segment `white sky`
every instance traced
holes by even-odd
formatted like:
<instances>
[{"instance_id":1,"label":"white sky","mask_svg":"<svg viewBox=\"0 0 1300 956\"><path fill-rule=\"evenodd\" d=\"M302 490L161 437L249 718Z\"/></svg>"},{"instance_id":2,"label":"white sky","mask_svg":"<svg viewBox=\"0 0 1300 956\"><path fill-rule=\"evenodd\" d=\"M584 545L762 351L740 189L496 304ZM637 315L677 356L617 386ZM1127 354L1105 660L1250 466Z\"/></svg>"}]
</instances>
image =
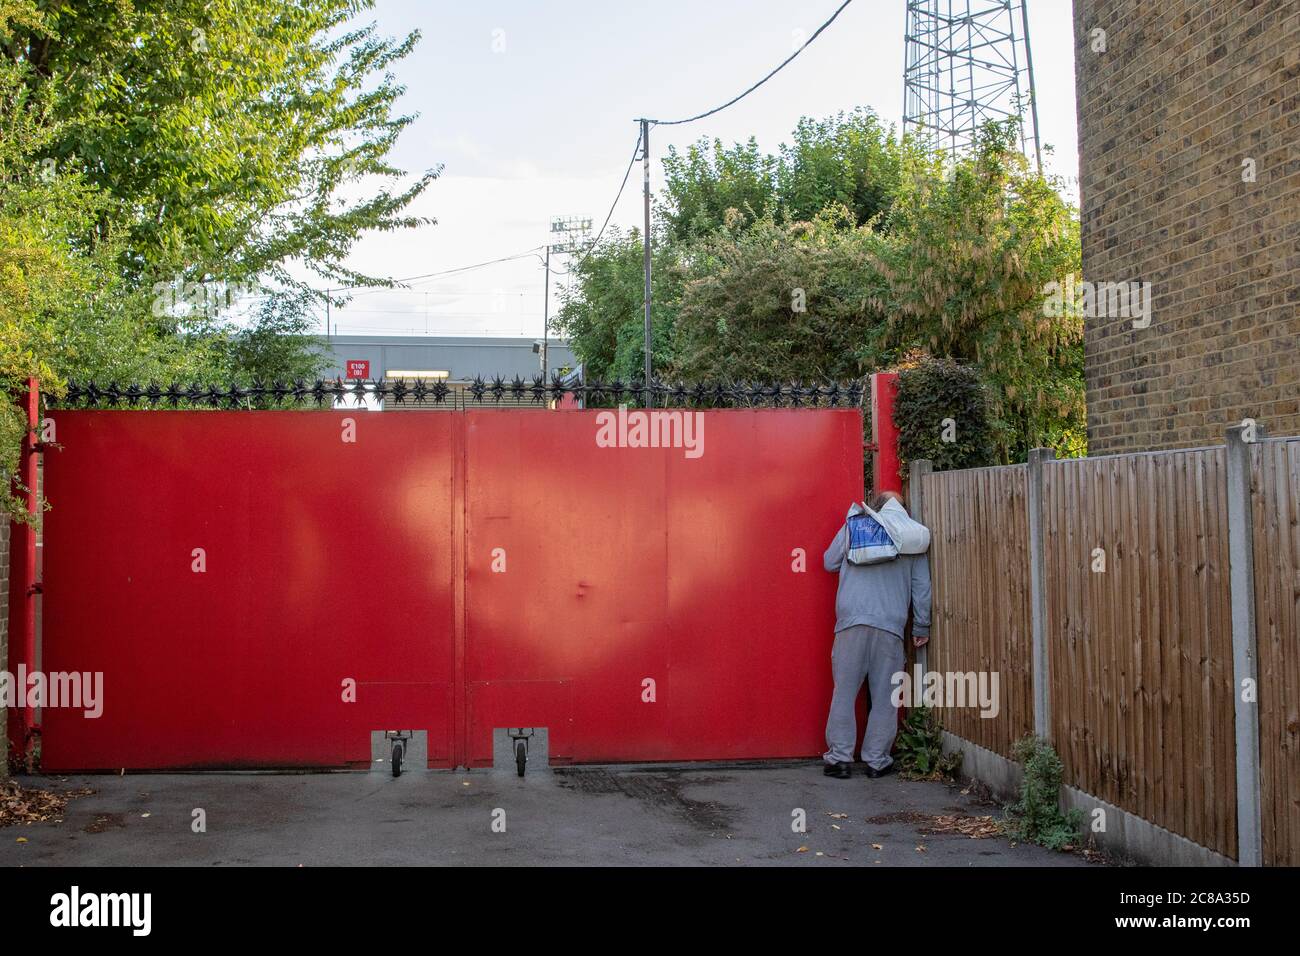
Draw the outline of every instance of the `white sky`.
<instances>
[{"instance_id":1,"label":"white sky","mask_svg":"<svg viewBox=\"0 0 1300 956\"><path fill-rule=\"evenodd\" d=\"M413 171L444 164L443 174L412 207L413 213L435 217L438 224L400 233L367 235L355 248L348 264L374 275L413 276L503 257L546 243L552 216L580 216L603 222L633 150L639 116L669 119L703 112L737 95L790 55L796 30L807 36L835 10L840 0L657 0L499 0L473 3L448 0L378 0L375 18L383 32L397 36L418 28L424 38L395 74L407 89L399 107L418 116L392 154L397 166ZM652 188L661 188L659 161L670 143L681 149L704 135L728 143L756 136L764 151L775 152L803 115L821 117L860 106L871 106L886 122L901 123L905 0L854 0L827 31L768 84L725 112L693 124L652 129ZM414 284L415 292L366 291L332 316L338 333L542 334L543 272L540 259L530 258ZM1077 178L1071 0L1028 0L1042 142L1055 148L1045 162L1048 173ZM631 227L641 223L641 171L638 163L614 213L612 225ZM551 309L558 308L557 280L553 275ZM553 256L553 266L562 273L565 259Z\"/></svg>"}]
</instances>

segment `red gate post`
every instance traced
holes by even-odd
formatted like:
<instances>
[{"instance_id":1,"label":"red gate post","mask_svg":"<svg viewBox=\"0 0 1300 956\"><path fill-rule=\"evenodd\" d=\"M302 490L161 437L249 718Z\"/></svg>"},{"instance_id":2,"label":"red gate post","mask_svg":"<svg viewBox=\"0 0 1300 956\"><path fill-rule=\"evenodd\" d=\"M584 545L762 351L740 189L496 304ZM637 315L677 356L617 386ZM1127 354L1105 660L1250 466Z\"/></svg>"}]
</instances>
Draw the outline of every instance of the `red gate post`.
<instances>
[{"instance_id":1,"label":"red gate post","mask_svg":"<svg viewBox=\"0 0 1300 956\"><path fill-rule=\"evenodd\" d=\"M874 494L879 494L886 491L902 492L898 438L899 434L894 419L894 408L897 386L898 374L893 372L878 372L871 375L870 390L873 456L872 482Z\"/></svg>"},{"instance_id":2,"label":"red gate post","mask_svg":"<svg viewBox=\"0 0 1300 956\"><path fill-rule=\"evenodd\" d=\"M9 671L15 684L16 706L9 714L8 727L11 754L22 754L30 760L30 747L33 737L41 732L34 711L26 705L26 680L18 681L18 674L21 664L29 674L37 665L35 631L35 601L38 592L36 548L37 542L36 522L38 515L39 387L37 380L31 376L21 403L27 422L27 431L23 441L17 480L30 519L28 523L12 522L10 552L11 565L9 615L10 655Z\"/></svg>"}]
</instances>

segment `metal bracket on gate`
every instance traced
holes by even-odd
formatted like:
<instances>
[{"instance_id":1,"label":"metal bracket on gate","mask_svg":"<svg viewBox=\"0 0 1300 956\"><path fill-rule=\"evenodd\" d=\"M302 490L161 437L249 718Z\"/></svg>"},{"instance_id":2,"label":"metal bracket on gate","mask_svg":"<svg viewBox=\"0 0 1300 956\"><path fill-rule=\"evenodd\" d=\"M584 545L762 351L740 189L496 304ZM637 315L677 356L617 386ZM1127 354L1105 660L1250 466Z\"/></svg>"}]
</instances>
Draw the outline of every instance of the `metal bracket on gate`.
<instances>
[{"instance_id":1,"label":"metal bracket on gate","mask_svg":"<svg viewBox=\"0 0 1300 956\"><path fill-rule=\"evenodd\" d=\"M504 769L512 766L520 777L524 776L530 764L536 769L546 769L549 765L549 736L547 727L509 727L493 729L493 768Z\"/></svg>"},{"instance_id":2,"label":"metal bracket on gate","mask_svg":"<svg viewBox=\"0 0 1300 956\"><path fill-rule=\"evenodd\" d=\"M428 764L428 741L427 732L423 730L400 729L396 730L371 731L371 747L372 769L380 769L386 762L389 766L393 777L400 777L404 771L426 769Z\"/></svg>"}]
</instances>

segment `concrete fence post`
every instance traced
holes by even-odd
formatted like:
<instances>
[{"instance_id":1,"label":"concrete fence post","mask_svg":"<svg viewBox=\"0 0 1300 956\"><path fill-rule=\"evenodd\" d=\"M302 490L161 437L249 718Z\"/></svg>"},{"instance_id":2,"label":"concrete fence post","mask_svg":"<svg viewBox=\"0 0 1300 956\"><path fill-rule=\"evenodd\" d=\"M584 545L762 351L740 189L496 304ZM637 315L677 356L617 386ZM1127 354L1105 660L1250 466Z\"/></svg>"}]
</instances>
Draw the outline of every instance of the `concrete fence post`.
<instances>
[{"instance_id":1,"label":"concrete fence post","mask_svg":"<svg viewBox=\"0 0 1300 956\"><path fill-rule=\"evenodd\" d=\"M927 526L924 493L924 479L932 473L932 461L927 459L920 459L910 462L908 470L909 480L910 511L913 518L918 522ZM923 674L928 672L928 644L916 649L915 661ZM932 599L931 618L931 632L933 635L934 619L934 605ZM933 561L930 568L933 574Z\"/></svg>"},{"instance_id":2,"label":"concrete fence post","mask_svg":"<svg viewBox=\"0 0 1300 956\"><path fill-rule=\"evenodd\" d=\"M1029 451L1027 471L1027 506L1030 577L1034 735L1050 742L1051 715L1050 682L1047 625L1047 598L1045 574L1044 486L1043 463L1055 459L1055 451L1049 448L1036 448Z\"/></svg>"},{"instance_id":3,"label":"concrete fence post","mask_svg":"<svg viewBox=\"0 0 1300 956\"><path fill-rule=\"evenodd\" d=\"M1242 866L1262 866L1261 782L1260 777L1257 648L1253 562L1253 520L1250 450L1242 425L1226 429L1226 455L1227 513L1234 689L1238 863Z\"/></svg>"}]
</instances>

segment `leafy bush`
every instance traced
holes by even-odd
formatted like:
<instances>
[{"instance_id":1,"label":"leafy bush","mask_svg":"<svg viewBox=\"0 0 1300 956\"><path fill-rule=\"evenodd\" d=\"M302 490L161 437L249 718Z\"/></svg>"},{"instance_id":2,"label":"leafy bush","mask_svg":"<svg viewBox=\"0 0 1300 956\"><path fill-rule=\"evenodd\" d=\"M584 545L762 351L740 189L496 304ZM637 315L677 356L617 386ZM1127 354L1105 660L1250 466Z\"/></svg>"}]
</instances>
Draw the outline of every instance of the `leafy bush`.
<instances>
[{"instance_id":1,"label":"leafy bush","mask_svg":"<svg viewBox=\"0 0 1300 956\"><path fill-rule=\"evenodd\" d=\"M942 754L941 726L936 712L930 707L920 707L909 711L895 742L895 751L902 773L910 777L930 779L953 779L959 771L961 763L961 753Z\"/></svg>"},{"instance_id":2,"label":"leafy bush","mask_svg":"<svg viewBox=\"0 0 1300 956\"><path fill-rule=\"evenodd\" d=\"M883 289L872 268L884 241L869 228L853 228L849 210L834 206L809 222L778 223L768 215L737 235L725 233L697 242L688 269L673 337L674 374L684 380L843 381L860 377L874 366L858 354L860 345L884 326L884 299L872 293Z\"/></svg>"},{"instance_id":3,"label":"leafy bush","mask_svg":"<svg viewBox=\"0 0 1300 956\"><path fill-rule=\"evenodd\" d=\"M1078 810L1063 812L1060 808L1060 792L1063 770L1059 756L1048 742L1029 734L1014 745L1012 756L1025 767L1019 801L1007 808L1008 834L1019 841L1036 843L1049 849L1066 850L1081 840L1083 814Z\"/></svg>"},{"instance_id":4,"label":"leafy bush","mask_svg":"<svg viewBox=\"0 0 1300 956\"><path fill-rule=\"evenodd\" d=\"M976 370L947 359L925 358L913 367L900 370L895 405L895 422L899 430L899 449L904 471L910 461L924 458L932 461L935 470L952 470L993 464L996 458L986 389Z\"/></svg>"},{"instance_id":5,"label":"leafy bush","mask_svg":"<svg viewBox=\"0 0 1300 956\"><path fill-rule=\"evenodd\" d=\"M573 289L560 288L561 307L551 319L551 333L566 337L590 379L640 381L644 373L644 272L642 234L635 229L625 233L613 227L600 243L570 266ZM653 374L661 378L673 378L672 332L678 311L683 279L680 248L663 242L662 229L652 235L652 328Z\"/></svg>"},{"instance_id":6,"label":"leafy bush","mask_svg":"<svg viewBox=\"0 0 1300 956\"><path fill-rule=\"evenodd\" d=\"M1015 121L988 125L977 135L974 149L939 176L928 166L904 177L886 224L895 238L884 271L889 281L888 318L892 343L978 367L986 385L999 464L1025 460L1033 446L1052 446L1062 457L1080 446L1085 435L1082 316L1071 309L1051 317L1043 307L1046 284L1081 270L1078 213L1058 194L1053 183L1034 172L1018 148Z\"/></svg>"},{"instance_id":7,"label":"leafy bush","mask_svg":"<svg viewBox=\"0 0 1300 956\"><path fill-rule=\"evenodd\" d=\"M1024 461L1032 447L1052 447L1061 458L1086 452L1082 316L1076 308L1054 314L1044 307L1045 288L1081 270L1078 213L1057 191L1058 184L1031 169L1018 147L1014 121L983 129L973 150L953 163L900 138L866 112L800 123L792 145L776 156L764 154L752 140L731 148L705 140L664 160L667 187L659 205L653 247L655 370L673 381L847 379L895 366L907 355L927 354L976 368L985 387L987 429L958 426L957 442L919 452L944 467ZM574 267L575 286L553 323L593 377L639 376L643 300L642 255L638 233L604 241ZM937 437L937 421L926 421L927 434Z\"/></svg>"},{"instance_id":8,"label":"leafy bush","mask_svg":"<svg viewBox=\"0 0 1300 956\"><path fill-rule=\"evenodd\" d=\"M719 139L702 138L681 151L670 145L663 161L665 188L660 212L670 242L687 242L741 226L741 232L766 216L778 222L811 221L829 207L845 207L855 227L884 218L898 193L905 165L923 157L921 144L900 138L871 109L863 108L818 120L802 117L793 132L791 144L782 144L778 155L763 152L754 138L727 148Z\"/></svg>"}]
</instances>

